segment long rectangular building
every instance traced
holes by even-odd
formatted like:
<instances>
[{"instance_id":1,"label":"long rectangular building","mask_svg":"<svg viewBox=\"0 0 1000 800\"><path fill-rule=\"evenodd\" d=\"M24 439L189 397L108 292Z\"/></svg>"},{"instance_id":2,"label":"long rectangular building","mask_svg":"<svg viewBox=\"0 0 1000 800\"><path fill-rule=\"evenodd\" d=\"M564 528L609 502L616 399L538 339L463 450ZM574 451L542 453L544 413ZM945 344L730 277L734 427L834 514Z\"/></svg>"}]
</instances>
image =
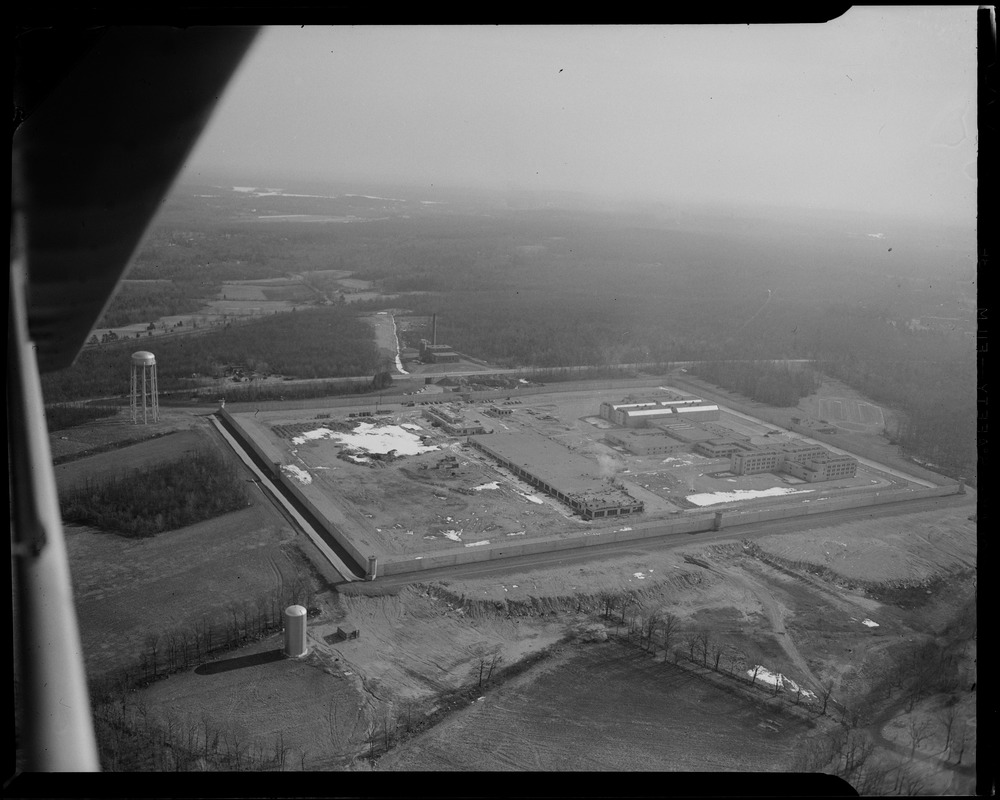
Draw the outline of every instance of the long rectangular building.
<instances>
[{"instance_id":1,"label":"long rectangular building","mask_svg":"<svg viewBox=\"0 0 1000 800\"><path fill-rule=\"evenodd\" d=\"M622 427L645 427L654 421L667 420L714 421L719 419L720 410L718 406L697 398L679 400L649 400L640 402L622 403L603 402L600 409L600 417Z\"/></svg>"},{"instance_id":2,"label":"long rectangular building","mask_svg":"<svg viewBox=\"0 0 1000 800\"><path fill-rule=\"evenodd\" d=\"M638 513L644 510L643 502L634 498L623 489L609 483L608 479L600 476L600 469L596 463L556 442L536 434L505 433L488 436L471 436L468 440L471 445L487 454L518 477L562 502L586 519L593 519Z\"/></svg>"},{"instance_id":3,"label":"long rectangular building","mask_svg":"<svg viewBox=\"0 0 1000 800\"><path fill-rule=\"evenodd\" d=\"M763 448L756 448L735 453L731 457L731 470L734 474L743 475L765 472L778 472L783 471L809 482L815 482L855 476L858 463L856 459L846 454L836 454L820 445L791 442Z\"/></svg>"}]
</instances>

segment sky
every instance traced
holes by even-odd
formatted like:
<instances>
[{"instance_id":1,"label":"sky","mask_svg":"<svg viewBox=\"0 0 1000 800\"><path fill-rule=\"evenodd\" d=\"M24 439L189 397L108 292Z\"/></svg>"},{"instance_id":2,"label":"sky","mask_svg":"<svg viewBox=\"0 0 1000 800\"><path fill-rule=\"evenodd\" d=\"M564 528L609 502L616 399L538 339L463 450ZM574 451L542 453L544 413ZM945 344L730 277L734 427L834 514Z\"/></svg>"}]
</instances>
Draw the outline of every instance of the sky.
<instances>
[{"instance_id":1,"label":"sky","mask_svg":"<svg viewBox=\"0 0 1000 800\"><path fill-rule=\"evenodd\" d=\"M224 169L236 175L349 180L432 186L583 192L620 199L711 202L879 213L962 222L976 218L976 6L895 6L853 8L827 23L766 25L336 26L264 28L234 78L188 164L187 176Z\"/></svg>"}]
</instances>

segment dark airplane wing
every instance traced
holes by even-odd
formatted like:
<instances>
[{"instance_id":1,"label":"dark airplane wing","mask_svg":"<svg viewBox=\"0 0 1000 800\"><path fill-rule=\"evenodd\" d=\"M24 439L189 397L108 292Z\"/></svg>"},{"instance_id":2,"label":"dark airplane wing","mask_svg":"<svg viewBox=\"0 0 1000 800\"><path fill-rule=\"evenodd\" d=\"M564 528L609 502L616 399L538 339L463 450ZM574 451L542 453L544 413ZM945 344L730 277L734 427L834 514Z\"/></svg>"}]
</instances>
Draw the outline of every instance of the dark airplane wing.
<instances>
[{"instance_id":1,"label":"dark airplane wing","mask_svg":"<svg viewBox=\"0 0 1000 800\"><path fill-rule=\"evenodd\" d=\"M15 638L22 689L21 732L30 771L96 770L98 763L38 373L71 365L113 294L146 229L208 119L225 86L256 34L256 28L164 27L21 28L15 29L14 130L12 140L11 260L8 326L7 424L16 620Z\"/></svg>"}]
</instances>

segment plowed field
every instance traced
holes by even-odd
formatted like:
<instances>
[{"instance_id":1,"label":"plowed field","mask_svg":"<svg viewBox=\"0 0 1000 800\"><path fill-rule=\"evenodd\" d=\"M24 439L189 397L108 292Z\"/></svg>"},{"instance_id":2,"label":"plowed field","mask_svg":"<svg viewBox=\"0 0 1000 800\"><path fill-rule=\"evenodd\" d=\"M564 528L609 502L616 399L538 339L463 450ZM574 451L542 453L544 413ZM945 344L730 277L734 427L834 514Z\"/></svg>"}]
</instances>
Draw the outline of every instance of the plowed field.
<instances>
[{"instance_id":1,"label":"plowed field","mask_svg":"<svg viewBox=\"0 0 1000 800\"><path fill-rule=\"evenodd\" d=\"M779 771L791 769L795 744L813 729L811 722L763 712L757 703L722 692L671 664L664 664L643 652L611 642L571 650L518 681L511 682L383 758L378 766L390 770L697 771Z\"/></svg>"}]
</instances>

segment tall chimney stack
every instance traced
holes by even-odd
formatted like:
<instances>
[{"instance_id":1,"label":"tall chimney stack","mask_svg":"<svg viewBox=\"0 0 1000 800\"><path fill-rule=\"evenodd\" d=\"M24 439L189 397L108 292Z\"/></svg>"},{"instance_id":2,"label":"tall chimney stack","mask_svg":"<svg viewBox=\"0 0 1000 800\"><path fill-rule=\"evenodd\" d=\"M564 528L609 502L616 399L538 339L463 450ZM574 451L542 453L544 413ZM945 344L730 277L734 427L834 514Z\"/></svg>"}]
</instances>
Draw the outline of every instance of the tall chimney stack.
<instances>
[{"instance_id":1,"label":"tall chimney stack","mask_svg":"<svg viewBox=\"0 0 1000 800\"><path fill-rule=\"evenodd\" d=\"M437 328L436 325L436 314L432 314L432 338L431 342L433 346L437 344L436 333Z\"/></svg>"}]
</instances>

